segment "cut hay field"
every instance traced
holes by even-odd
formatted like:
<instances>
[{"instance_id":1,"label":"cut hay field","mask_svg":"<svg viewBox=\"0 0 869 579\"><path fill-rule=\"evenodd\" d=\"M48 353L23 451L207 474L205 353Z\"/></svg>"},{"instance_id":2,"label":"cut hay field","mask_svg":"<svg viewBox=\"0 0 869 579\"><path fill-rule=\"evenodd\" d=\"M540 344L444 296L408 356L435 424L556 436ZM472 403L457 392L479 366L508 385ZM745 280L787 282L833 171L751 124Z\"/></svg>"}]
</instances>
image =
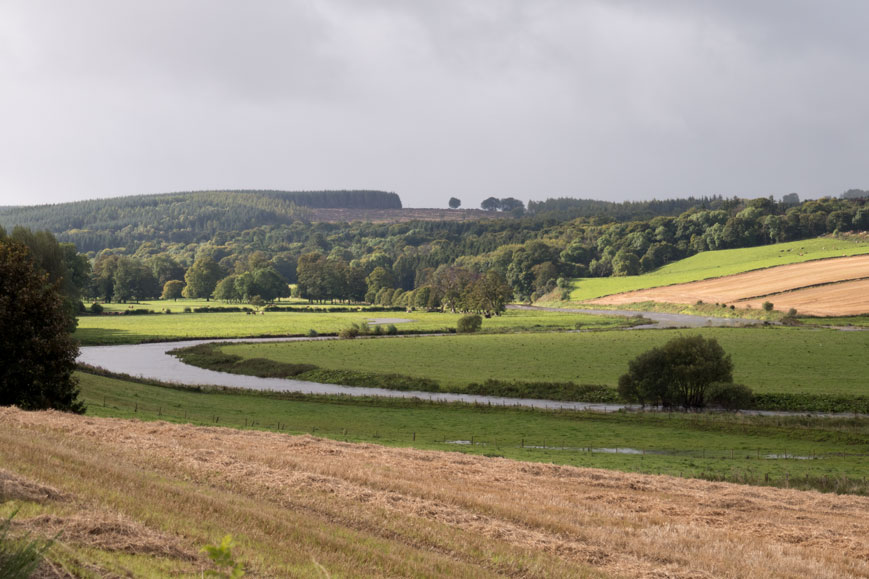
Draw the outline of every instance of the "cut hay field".
<instances>
[{"instance_id":1,"label":"cut hay field","mask_svg":"<svg viewBox=\"0 0 869 579\"><path fill-rule=\"evenodd\" d=\"M827 238L814 239L748 248L703 252L663 267L653 272L637 276L598 278L581 278L573 280L570 301L579 302L598 299L609 295L638 290L691 282L794 263L845 256L869 254L869 239L855 238L850 240Z\"/></svg>"},{"instance_id":2,"label":"cut hay field","mask_svg":"<svg viewBox=\"0 0 869 579\"><path fill-rule=\"evenodd\" d=\"M869 498L777 489L531 463L450 453L390 448L271 433L0 409L0 457L4 514L20 504L19 525L45 536L66 530L50 553L55 565L94 575L133 576L199 575L208 565L199 549L231 532L239 545L232 551L252 576L483 577L506 575L528 577L864 577L869 576Z\"/></svg>"},{"instance_id":3,"label":"cut hay field","mask_svg":"<svg viewBox=\"0 0 869 579\"><path fill-rule=\"evenodd\" d=\"M619 376L627 371L628 361L652 347L660 346L677 335L700 335L716 338L732 357L735 366L734 379L758 392L866 395L869 372L869 333L783 328L705 328L693 330L678 330L446 336L385 339L223 345L219 351L247 358L264 358L290 364L311 364L327 369L399 374L433 379L458 392L470 382L482 382L489 378L505 380L572 382L616 386Z\"/></svg>"},{"instance_id":4,"label":"cut hay field","mask_svg":"<svg viewBox=\"0 0 869 579\"><path fill-rule=\"evenodd\" d=\"M412 322L396 324L399 332L444 332L455 328L460 314L421 312L335 312L325 313L295 312L269 312L263 315L248 315L244 313L194 313L123 316L117 315L83 316L78 319L78 327L74 335L83 345L122 344L202 338L226 338L305 335L312 329L321 334L333 334L351 325L378 319L408 319ZM605 317L579 313L566 314L558 312L508 310L501 315L483 320L483 331L526 331L574 329L578 323L584 328L608 329L630 325L636 321L614 316Z\"/></svg>"},{"instance_id":5,"label":"cut hay field","mask_svg":"<svg viewBox=\"0 0 869 579\"><path fill-rule=\"evenodd\" d=\"M786 265L684 284L679 284L611 295L591 301L590 303L615 306L648 301L689 304L697 301L733 304L740 308L759 308L765 300L774 303L777 310L786 311L793 307L803 314L821 316L850 316L869 312L869 254Z\"/></svg>"}]
</instances>

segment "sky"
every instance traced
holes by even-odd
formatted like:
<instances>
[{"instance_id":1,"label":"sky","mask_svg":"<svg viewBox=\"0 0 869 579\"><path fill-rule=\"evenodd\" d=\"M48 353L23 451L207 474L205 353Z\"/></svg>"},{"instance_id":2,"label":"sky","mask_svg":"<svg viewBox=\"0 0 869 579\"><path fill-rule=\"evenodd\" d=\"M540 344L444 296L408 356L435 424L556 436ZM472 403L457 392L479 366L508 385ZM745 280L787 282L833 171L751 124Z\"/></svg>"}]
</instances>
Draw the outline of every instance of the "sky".
<instances>
[{"instance_id":1,"label":"sky","mask_svg":"<svg viewBox=\"0 0 869 579\"><path fill-rule=\"evenodd\" d=\"M377 189L398 192L406 207L445 207L452 196L471 208L490 196L540 200L552 197L579 197L618 201L708 195L756 197L798 192L802 198L836 195L849 188L869 188L869 3L864 0L421 0L293 0L238 2L219 0L75 0L1 0L0 5L0 205L37 204L148 193L217 189Z\"/></svg>"}]
</instances>

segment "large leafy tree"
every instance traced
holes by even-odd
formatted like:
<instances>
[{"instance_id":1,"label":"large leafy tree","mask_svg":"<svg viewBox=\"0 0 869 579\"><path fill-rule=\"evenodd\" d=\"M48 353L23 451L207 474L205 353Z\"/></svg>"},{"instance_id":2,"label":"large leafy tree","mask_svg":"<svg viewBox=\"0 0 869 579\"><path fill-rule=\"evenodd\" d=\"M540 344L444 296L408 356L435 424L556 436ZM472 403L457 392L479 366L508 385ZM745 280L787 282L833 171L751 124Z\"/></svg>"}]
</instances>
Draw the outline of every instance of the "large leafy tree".
<instances>
[{"instance_id":1,"label":"large leafy tree","mask_svg":"<svg viewBox=\"0 0 869 579\"><path fill-rule=\"evenodd\" d=\"M63 296L59 290L59 282L51 282L47 273L43 273L35 264L27 247L14 241L0 239L0 405L16 405L25 409L44 409L53 408L66 411L83 412L85 406L77 400L78 390L73 374L79 347L68 332L71 325Z\"/></svg>"},{"instance_id":2,"label":"large leafy tree","mask_svg":"<svg viewBox=\"0 0 869 579\"><path fill-rule=\"evenodd\" d=\"M697 335L676 337L661 347L657 347L643 353L629 362L628 372L619 378L619 392L626 400L669 407L697 408L703 406L706 389L713 383L733 383L731 358L714 338L706 339Z\"/></svg>"},{"instance_id":3,"label":"large leafy tree","mask_svg":"<svg viewBox=\"0 0 869 579\"><path fill-rule=\"evenodd\" d=\"M221 267L213 258L207 256L197 259L185 274L185 278L186 286L184 290L186 297L195 298L210 298L218 282L224 277L224 273Z\"/></svg>"}]
</instances>

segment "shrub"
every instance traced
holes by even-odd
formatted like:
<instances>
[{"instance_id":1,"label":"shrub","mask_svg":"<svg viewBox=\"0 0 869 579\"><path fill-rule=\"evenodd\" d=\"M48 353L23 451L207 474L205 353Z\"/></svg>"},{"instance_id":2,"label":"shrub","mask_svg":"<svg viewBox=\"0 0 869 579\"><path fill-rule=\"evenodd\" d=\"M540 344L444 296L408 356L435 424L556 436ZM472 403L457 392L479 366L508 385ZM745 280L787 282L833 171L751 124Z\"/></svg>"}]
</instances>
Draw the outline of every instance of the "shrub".
<instances>
[{"instance_id":1,"label":"shrub","mask_svg":"<svg viewBox=\"0 0 869 579\"><path fill-rule=\"evenodd\" d=\"M772 302L766 301L762 304L763 311L770 312L773 310L774 306Z\"/></svg>"},{"instance_id":2,"label":"shrub","mask_svg":"<svg viewBox=\"0 0 869 579\"><path fill-rule=\"evenodd\" d=\"M668 407L680 406L686 409L702 407L705 403L704 394L709 385L716 382L732 382L732 361L715 339L706 339L699 335L675 337L661 347L652 348L629 362L628 372L619 378L618 391L625 400Z\"/></svg>"},{"instance_id":3,"label":"shrub","mask_svg":"<svg viewBox=\"0 0 869 579\"><path fill-rule=\"evenodd\" d=\"M313 329L309 329L307 333L306 334L307 337L316 337L319 335L317 331Z\"/></svg>"},{"instance_id":4,"label":"shrub","mask_svg":"<svg viewBox=\"0 0 869 579\"><path fill-rule=\"evenodd\" d=\"M359 334L359 328L355 323L350 326L342 329L338 332L338 336L343 339L352 339L356 338Z\"/></svg>"},{"instance_id":5,"label":"shrub","mask_svg":"<svg viewBox=\"0 0 869 579\"><path fill-rule=\"evenodd\" d=\"M99 314L103 312L105 308L100 304L95 302L91 304L89 309L91 313L95 314Z\"/></svg>"},{"instance_id":6,"label":"shrub","mask_svg":"<svg viewBox=\"0 0 869 579\"><path fill-rule=\"evenodd\" d=\"M464 315L458 319L456 331L459 333L473 333L479 330L482 325L482 318L478 315L475 314L471 315Z\"/></svg>"},{"instance_id":7,"label":"shrub","mask_svg":"<svg viewBox=\"0 0 869 579\"><path fill-rule=\"evenodd\" d=\"M30 540L26 534L23 538L16 540L11 539L8 534L12 518L17 514L17 510L0 523L0 577L9 579L28 578L34 573L41 562L45 551L51 546L52 541L43 542L36 540Z\"/></svg>"},{"instance_id":8,"label":"shrub","mask_svg":"<svg viewBox=\"0 0 869 579\"><path fill-rule=\"evenodd\" d=\"M398 330L395 324L389 324L387 327L386 331L387 335L396 335L398 334Z\"/></svg>"},{"instance_id":9,"label":"shrub","mask_svg":"<svg viewBox=\"0 0 869 579\"><path fill-rule=\"evenodd\" d=\"M707 406L719 407L728 410L734 411L751 407L753 400L753 393L751 389L744 385L735 383L717 382L708 386L704 394L704 401Z\"/></svg>"}]
</instances>

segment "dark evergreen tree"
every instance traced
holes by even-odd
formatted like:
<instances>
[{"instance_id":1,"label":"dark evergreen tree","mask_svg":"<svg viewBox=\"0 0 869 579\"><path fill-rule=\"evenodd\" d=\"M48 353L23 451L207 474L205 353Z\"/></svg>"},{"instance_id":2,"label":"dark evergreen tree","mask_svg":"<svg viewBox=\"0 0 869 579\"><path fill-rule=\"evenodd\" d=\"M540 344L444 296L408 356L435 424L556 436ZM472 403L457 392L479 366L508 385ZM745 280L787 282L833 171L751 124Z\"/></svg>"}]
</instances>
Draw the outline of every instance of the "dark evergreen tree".
<instances>
[{"instance_id":1,"label":"dark evergreen tree","mask_svg":"<svg viewBox=\"0 0 869 579\"><path fill-rule=\"evenodd\" d=\"M40 272L26 247L16 242L0 240L0 405L16 405L27 410L54 409L82 413L85 407L78 399L78 388L73 374L79 347L68 332L71 325L57 282L50 282L48 274Z\"/></svg>"}]
</instances>

